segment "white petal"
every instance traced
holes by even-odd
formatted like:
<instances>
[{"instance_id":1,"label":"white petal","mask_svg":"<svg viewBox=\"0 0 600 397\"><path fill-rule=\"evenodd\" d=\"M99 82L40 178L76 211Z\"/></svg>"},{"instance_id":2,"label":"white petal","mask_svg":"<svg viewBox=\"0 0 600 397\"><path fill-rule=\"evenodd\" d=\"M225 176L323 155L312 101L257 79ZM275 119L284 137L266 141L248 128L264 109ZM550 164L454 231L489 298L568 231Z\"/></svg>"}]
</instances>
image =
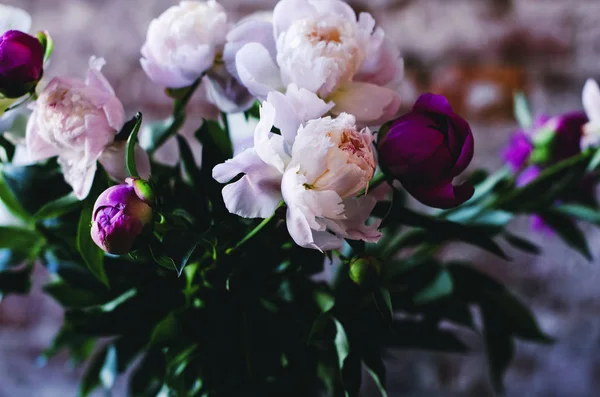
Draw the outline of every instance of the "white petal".
<instances>
[{"instance_id":1,"label":"white petal","mask_svg":"<svg viewBox=\"0 0 600 397\"><path fill-rule=\"evenodd\" d=\"M106 147L106 148L102 153L99 160L103 167L111 178L119 182L124 182L129 175L128 174L126 166L126 153L127 141L118 141ZM136 143L135 150L135 154L136 166L139 174L142 179L148 179L150 175L150 163L148 154Z\"/></svg>"},{"instance_id":2,"label":"white petal","mask_svg":"<svg viewBox=\"0 0 600 397\"><path fill-rule=\"evenodd\" d=\"M314 4L310 4L305 0L281 0L276 5L273 12L273 25L275 38L277 38L281 33L286 31L289 27L292 24L297 20L305 18L316 14L316 10Z\"/></svg>"},{"instance_id":3,"label":"white petal","mask_svg":"<svg viewBox=\"0 0 600 397\"><path fill-rule=\"evenodd\" d=\"M264 101L260 109L260 120L256 128L254 136L254 148L258 156L266 163L277 169L282 174L289 162L290 158L286 151L284 139L281 135L277 135L270 132L275 120L275 110L271 103Z\"/></svg>"},{"instance_id":4,"label":"white petal","mask_svg":"<svg viewBox=\"0 0 600 397\"><path fill-rule=\"evenodd\" d=\"M316 9L318 13L323 14L331 14L341 16L351 21L356 21L356 15L352 8L345 2L340 0L329 0L325 1L321 0L309 0L309 3Z\"/></svg>"},{"instance_id":5,"label":"white petal","mask_svg":"<svg viewBox=\"0 0 600 397\"><path fill-rule=\"evenodd\" d=\"M343 203L345 208L344 213L347 219L337 220L326 220L327 227L337 235L346 238L354 240L361 240L369 242L376 242L380 239L381 234L377 229L380 222L369 225L365 224L371 213L377 201L374 197L368 195L357 198L344 199Z\"/></svg>"},{"instance_id":6,"label":"white petal","mask_svg":"<svg viewBox=\"0 0 600 397\"><path fill-rule=\"evenodd\" d=\"M588 79L585 84L583 90L582 98L583 104L584 109L591 123L592 122L600 123L600 89L597 82L592 79Z\"/></svg>"},{"instance_id":7,"label":"white petal","mask_svg":"<svg viewBox=\"0 0 600 397\"><path fill-rule=\"evenodd\" d=\"M316 119L324 115L336 105L332 102L326 102L321 99L314 93L302 88L299 89L296 84L290 84L285 94L275 91L268 94L267 101L272 104L275 109L275 119L274 124L281 132L288 147L292 147L300 126L305 122L309 120Z\"/></svg>"},{"instance_id":8,"label":"white petal","mask_svg":"<svg viewBox=\"0 0 600 397\"><path fill-rule=\"evenodd\" d=\"M66 156L61 156L58 158L58 162L62 169L65 180L73 189L76 196L80 201L86 198L91 188L97 167L96 161L86 161L83 157L79 157L75 154L71 154Z\"/></svg>"},{"instance_id":9,"label":"white petal","mask_svg":"<svg viewBox=\"0 0 600 397\"><path fill-rule=\"evenodd\" d=\"M58 155L60 150L45 140L39 135L39 132L35 122L36 113L34 112L31 116L27 125L26 136L26 144L29 155L29 159L34 162Z\"/></svg>"},{"instance_id":10,"label":"white petal","mask_svg":"<svg viewBox=\"0 0 600 397\"><path fill-rule=\"evenodd\" d=\"M265 21L252 19L243 20L229 32L227 36L227 42L224 48L223 55L223 59L229 72L239 78L235 64L236 53L246 44L254 42L260 44L267 49L272 59L275 59L276 55L275 41L273 35L273 27L272 23Z\"/></svg>"},{"instance_id":11,"label":"white petal","mask_svg":"<svg viewBox=\"0 0 600 397\"><path fill-rule=\"evenodd\" d=\"M359 123L372 125L377 123L384 119L388 119L392 117L397 113L400 106L400 98L398 93L388 88L368 83L356 82L351 82L340 89L330 98L336 104L332 111L335 115L344 112L354 115Z\"/></svg>"},{"instance_id":12,"label":"white petal","mask_svg":"<svg viewBox=\"0 0 600 397\"><path fill-rule=\"evenodd\" d=\"M2 34L9 30L17 30L25 33L29 32L31 28L32 20L31 15L24 10L19 8L7 5L0 4L0 34Z\"/></svg>"},{"instance_id":13,"label":"white petal","mask_svg":"<svg viewBox=\"0 0 600 397\"><path fill-rule=\"evenodd\" d=\"M236 69L240 80L252 94L262 99L266 98L269 92L280 88L282 84L279 70L275 64L269 52L263 45L256 43L250 43L243 46L236 54Z\"/></svg>"},{"instance_id":14,"label":"white petal","mask_svg":"<svg viewBox=\"0 0 600 397\"><path fill-rule=\"evenodd\" d=\"M89 61L89 67L87 76L86 80L86 84L92 86L101 90L113 96L115 95L113 88L101 72L102 67L106 64L105 59L92 56Z\"/></svg>"},{"instance_id":15,"label":"white petal","mask_svg":"<svg viewBox=\"0 0 600 397\"><path fill-rule=\"evenodd\" d=\"M280 188L281 182L281 175L277 170L263 162L253 149L248 149L236 157L216 166L213 170L213 178L221 183L225 183L242 173L246 174L241 179L224 187L222 194L226 207L230 212L246 218L266 218L272 215L282 199Z\"/></svg>"},{"instance_id":16,"label":"white petal","mask_svg":"<svg viewBox=\"0 0 600 397\"><path fill-rule=\"evenodd\" d=\"M140 63L147 76L149 77L151 81L158 85L171 88L183 88L192 85L195 79L184 75L174 67L166 67L153 62L146 58L141 58Z\"/></svg>"}]
</instances>

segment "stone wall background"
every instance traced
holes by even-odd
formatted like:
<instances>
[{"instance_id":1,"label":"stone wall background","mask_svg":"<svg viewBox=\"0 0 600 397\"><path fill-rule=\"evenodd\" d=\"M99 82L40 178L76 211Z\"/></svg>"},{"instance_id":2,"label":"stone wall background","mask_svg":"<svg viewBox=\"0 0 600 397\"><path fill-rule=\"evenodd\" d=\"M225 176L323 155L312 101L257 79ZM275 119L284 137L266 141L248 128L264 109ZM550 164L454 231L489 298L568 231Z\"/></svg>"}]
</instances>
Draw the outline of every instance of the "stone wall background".
<instances>
[{"instance_id":1,"label":"stone wall background","mask_svg":"<svg viewBox=\"0 0 600 397\"><path fill-rule=\"evenodd\" d=\"M448 95L455 109L471 120L476 137L475 166L493 170L499 166L498 152L516 126L511 116L513 90L526 90L536 112L552 114L581 108L581 89L586 77L600 77L600 0L353 0L352 4L359 10L369 10L402 50L407 65L407 79L403 88L406 106L410 105L418 93L430 90ZM532 306L546 332L558 338L559 342L551 347L519 343L516 358L506 377L507 395L513 397L588 397L600 395L600 259L590 264L552 236L535 235L531 238L545 248L545 254L537 258L508 249L514 261L503 262L476 249L458 245L449 247L448 257L468 259L506 283ZM104 71L130 113L140 110L153 119L163 117L170 112L170 102L157 87L151 85L139 67L139 52L148 22L175 1L169 0L3 0L33 13L35 30L49 30L55 40L55 53L48 76L63 74L83 75L90 55L104 56L109 61ZM8 296L0 305L0 397L59 397L76 395L76 383L82 371L69 368L64 356L51 360L44 368L38 368L36 358L51 340L62 319L61 308L38 291L47 276L42 270L38 270L35 292L28 297ZM464 357L416 352L391 352L389 363L389 396L491 396L483 352L475 337L475 341L475 352ZM256 10L271 8L277 0L220 0L236 18ZM600 233L584 226L594 254L600 258ZM512 227L524 234L529 232L527 219L520 219ZM121 379L114 397L124 396L125 379ZM364 396L377 396L372 386L366 384Z\"/></svg>"}]
</instances>

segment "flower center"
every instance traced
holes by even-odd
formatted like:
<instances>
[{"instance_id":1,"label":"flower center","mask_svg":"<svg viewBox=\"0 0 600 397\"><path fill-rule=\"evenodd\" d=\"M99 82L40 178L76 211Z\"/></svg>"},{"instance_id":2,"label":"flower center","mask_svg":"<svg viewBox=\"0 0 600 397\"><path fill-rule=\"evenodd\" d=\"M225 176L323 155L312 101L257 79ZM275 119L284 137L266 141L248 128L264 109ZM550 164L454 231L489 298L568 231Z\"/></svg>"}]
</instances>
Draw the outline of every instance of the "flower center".
<instances>
[{"instance_id":1,"label":"flower center","mask_svg":"<svg viewBox=\"0 0 600 397\"><path fill-rule=\"evenodd\" d=\"M342 85L350 81L359 70L364 60L365 55L361 48L355 24L337 16L321 16L317 18L309 18L301 19L292 24L286 32L280 35L277 42L278 52L277 61L282 71L284 83L296 83L301 87L317 93L323 98L327 97Z\"/></svg>"}]
</instances>

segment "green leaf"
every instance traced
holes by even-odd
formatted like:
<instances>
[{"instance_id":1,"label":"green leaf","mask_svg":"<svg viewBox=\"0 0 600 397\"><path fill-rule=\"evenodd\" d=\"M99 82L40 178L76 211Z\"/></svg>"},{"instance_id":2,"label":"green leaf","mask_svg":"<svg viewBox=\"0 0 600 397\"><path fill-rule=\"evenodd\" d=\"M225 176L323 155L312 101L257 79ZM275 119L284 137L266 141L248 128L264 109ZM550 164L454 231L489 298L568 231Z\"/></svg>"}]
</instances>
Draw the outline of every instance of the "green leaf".
<instances>
[{"instance_id":1,"label":"green leaf","mask_svg":"<svg viewBox=\"0 0 600 397\"><path fill-rule=\"evenodd\" d=\"M533 118L530 110L528 104L527 100L525 95L521 92L515 94L514 99L514 114L517 121L521 127L526 130L530 129L533 125Z\"/></svg>"},{"instance_id":2,"label":"green leaf","mask_svg":"<svg viewBox=\"0 0 600 397\"><path fill-rule=\"evenodd\" d=\"M108 345L95 354L92 358L87 367L80 383L78 397L87 397L95 389L100 385L100 373L106 360Z\"/></svg>"},{"instance_id":3,"label":"green leaf","mask_svg":"<svg viewBox=\"0 0 600 397\"><path fill-rule=\"evenodd\" d=\"M176 317L174 313L170 313L158 323L152 332L151 340L151 344L161 344L173 338L179 332L178 326L178 322Z\"/></svg>"},{"instance_id":4,"label":"green leaf","mask_svg":"<svg viewBox=\"0 0 600 397\"><path fill-rule=\"evenodd\" d=\"M512 360L514 353L514 342L510 330L495 313L491 312L483 305L482 313L484 328L484 337L491 381L493 386L497 393L504 394L504 388L503 381L504 375Z\"/></svg>"},{"instance_id":5,"label":"green leaf","mask_svg":"<svg viewBox=\"0 0 600 397\"><path fill-rule=\"evenodd\" d=\"M163 253L173 261L173 265L179 276L182 274L183 270L198 247L198 236L193 232L186 230L171 230L165 234L162 240Z\"/></svg>"},{"instance_id":6,"label":"green leaf","mask_svg":"<svg viewBox=\"0 0 600 397\"><path fill-rule=\"evenodd\" d=\"M596 225L600 225L600 211L593 208L581 205L573 204L562 204L554 207L553 210L554 211L569 217L574 218L591 223Z\"/></svg>"},{"instance_id":7,"label":"green leaf","mask_svg":"<svg viewBox=\"0 0 600 397\"><path fill-rule=\"evenodd\" d=\"M535 212L550 205L562 194L566 192L580 181L583 174L589 158L589 153L584 153L564 160L542 171L538 177L530 183L520 188L512 190L508 193L498 199L495 204L495 207L512 212Z\"/></svg>"},{"instance_id":8,"label":"green leaf","mask_svg":"<svg viewBox=\"0 0 600 397\"><path fill-rule=\"evenodd\" d=\"M0 272L0 301L3 295L11 293L20 294L25 294L29 292L31 285L32 266L27 266L19 270L12 270Z\"/></svg>"},{"instance_id":9,"label":"green leaf","mask_svg":"<svg viewBox=\"0 0 600 397\"><path fill-rule=\"evenodd\" d=\"M455 294L461 297L470 303L477 303L481 306L486 308L489 312L494 311L494 317L499 318L504 325L510 328L511 333L523 339L544 343L552 343L553 339L545 334L540 328L532 312L517 298L501 284L492 278L468 265L457 263L451 263L446 266L453 279L455 287Z\"/></svg>"},{"instance_id":10,"label":"green leaf","mask_svg":"<svg viewBox=\"0 0 600 397\"><path fill-rule=\"evenodd\" d=\"M350 352L350 347L348 339L346 333L342 324L336 319L332 318L335 325L336 331L334 342L338 357L339 368L343 370L344 363Z\"/></svg>"},{"instance_id":11,"label":"green leaf","mask_svg":"<svg viewBox=\"0 0 600 397\"><path fill-rule=\"evenodd\" d=\"M0 270L6 267L11 267L26 262L33 261L39 254L46 243L45 239L41 234L36 231L12 226L0 226Z\"/></svg>"},{"instance_id":12,"label":"green leaf","mask_svg":"<svg viewBox=\"0 0 600 397\"><path fill-rule=\"evenodd\" d=\"M42 31L44 32L38 32L36 35L37 38L42 45L44 53L43 60L44 63L48 62L52 54L54 46L54 44L53 40L50 35L47 31Z\"/></svg>"},{"instance_id":13,"label":"green leaf","mask_svg":"<svg viewBox=\"0 0 600 397\"><path fill-rule=\"evenodd\" d=\"M132 374L129 384L129 395L132 397L153 397L158 396L160 391L163 386L166 369L166 363L164 355L159 349L150 349L147 353L137 369Z\"/></svg>"},{"instance_id":14,"label":"green leaf","mask_svg":"<svg viewBox=\"0 0 600 397\"><path fill-rule=\"evenodd\" d=\"M541 249L536 245L528 240L522 237L506 232L504 232L503 236L506 241L512 246L524 252L537 255L541 254Z\"/></svg>"},{"instance_id":15,"label":"green leaf","mask_svg":"<svg viewBox=\"0 0 600 397\"><path fill-rule=\"evenodd\" d=\"M117 372L117 351L115 346L111 344L108 348L106 355L105 360L99 374L100 379L105 390L112 390L116 380Z\"/></svg>"},{"instance_id":16,"label":"green leaf","mask_svg":"<svg viewBox=\"0 0 600 397\"><path fill-rule=\"evenodd\" d=\"M429 285L418 293L414 298L414 302L417 304L423 304L428 303L432 301L437 300L450 295L453 290L453 284L451 276L449 272L443 269L439 274L437 278Z\"/></svg>"},{"instance_id":17,"label":"green leaf","mask_svg":"<svg viewBox=\"0 0 600 397\"><path fill-rule=\"evenodd\" d=\"M87 289L77 288L72 287L66 282L62 280L57 280L45 285L43 288L44 291L58 302L63 308L83 308L98 305L105 303L108 298L106 295L101 295Z\"/></svg>"},{"instance_id":18,"label":"green leaf","mask_svg":"<svg viewBox=\"0 0 600 397\"><path fill-rule=\"evenodd\" d=\"M386 397L388 396L386 388L386 369L383 361L381 356L381 351L377 350L364 355L362 361L366 368L368 373L371 377L380 393L381 397Z\"/></svg>"},{"instance_id":19,"label":"green leaf","mask_svg":"<svg viewBox=\"0 0 600 397\"><path fill-rule=\"evenodd\" d=\"M13 193L6 183L1 172L0 175L0 199L2 202L10 212L10 213L19 218L25 221L30 221L30 214L25 211L22 206L19 202L15 197Z\"/></svg>"},{"instance_id":20,"label":"green leaf","mask_svg":"<svg viewBox=\"0 0 600 397\"><path fill-rule=\"evenodd\" d=\"M504 259L509 259L497 243L495 242L478 227L465 225L458 223L436 218L431 216L418 213L402 206L393 205L390 214L386 220L388 222L392 220L397 223L407 225L424 229L427 241L435 244L447 241L462 241L474 245L490 252Z\"/></svg>"},{"instance_id":21,"label":"green leaf","mask_svg":"<svg viewBox=\"0 0 600 397\"><path fill-rule=\"evenodd\" d=\"M65 181L61 171L55 159L51 159L46 164L36 164L24 166L19 166L11 164L3 164L1 171L5 183L12 193L14 197L19 204L27 213L32 214L36 212L50 201L64 196L73 190Z\"/></svg>"},{"instance_id":22,"label":"green leaf","mask_svg":"<svg viewBox=\"0 0 600 397\"><path fill-rule=\"evenodd\" d=\"M439 328L437 324L429 322L423 322L407 320L395 320L391 325L389 331L383 338L383 345L391 348L412 349L458 353L464 353L469 350L467 346L450 331Z\"/></svg>"},{"instance_id":23,"label":"green leaf","mask_svg":"<svg viewBox=\"0 0 600 397\"><path fill-rule=\"evenodd\" d=\"M139 178L139 174L137 168L135 157L135 146L137 142L137 137L141 126L142 120L142 115L139 111L134 117L135 123L129 136L127 140L126 155L126 162L127 170L130 176L135 178Z\"/></svg>"},{"instance_id":24,"label":"green leaf","mask_svg":"<svg viewBox=\"0 0 600 397\"><path fill-rule=\"evenodd\" d=\"M94 202L92 197L88 197L84 202L82 211L79 220L76 241L76 246L79 253L80 253L88 268L96 278L108 287L110 285L104 269L104 253L94 242L91 237L91 224Z\"/></svg>"},{"instance_id":25,"label":"green leaf","mask_svg":"<svg viewBox=\"0 0 600 397\"><path fill-rule=\"evenodd\" d=\"M577 251L590 261L593 259L587 240L584 233L581 230L572 220L561 214L551 210L540 213L539 215L548 226L552 228L563 241L569 246Z\"/></svg>"},{"instance_id":26,"label":"green leaf","mask_svg":"<svg viewBox=\"0 0 600 397\"><path fill-rule=\"evenodd\" d=\"M592 172L597 169L600 164L600 148L597 148L586 170L588 173Z\"/></svg>"},{"instance_id":27,"label":"green leaf","mask_svg":"<svg viewBox=\"0 0 600 397\"><path fill-rule=\"evenodd\" d=\"M55 218L70 212L78 208L81 203L74 193L69 194L49 202L43 206L34 214L34 218L37 220L47 219L51 218Z\"/></svg>"},{"instance_id":28,"label":"green leaf","mask_svg":"<svg viewBox=\"0 0 600 397\"><path fill-rule=\"evenodd\" d=\"M389 290L385 288L381 288L373 292L373 296L376 307L381 316L384 321L390 323L393 319L393 310L391 298Z\"/></svg>"}]
</instances>

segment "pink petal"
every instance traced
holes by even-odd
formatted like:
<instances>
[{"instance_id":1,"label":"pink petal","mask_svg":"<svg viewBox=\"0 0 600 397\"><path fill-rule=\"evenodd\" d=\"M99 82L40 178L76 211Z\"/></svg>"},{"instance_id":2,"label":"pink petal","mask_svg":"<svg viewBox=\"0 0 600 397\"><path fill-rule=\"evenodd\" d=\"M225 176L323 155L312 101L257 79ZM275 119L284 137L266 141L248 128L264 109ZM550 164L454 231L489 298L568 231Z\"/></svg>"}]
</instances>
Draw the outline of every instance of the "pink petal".
<instances>
[{"instance_id":1,"label":"pink petal","mask_svg":"<svg viewBox=\"0 0 600 397\"><path fill-rule=\"evenodd\" d=\"M39 134L38 128L35 124L36 112L34 111L28 122L26 132L26 144L30 160L34 162L58 155L60 151L53 145L44 140Z\"/></svg>"},{"instance_id":2,"label":"pink petal","mask_svg":"<svg viewBox=\"0 0 600 397\"><path fill-rule=\"evenodd\" d=\"M368 124L376 122L384 118L390 118L397 113L400 105L400 99L398 93L386 87L378 86L373 84L360 82L351 82L343 87L330 98L335 103L335 107L331 110L333 114L340 114L344 112L354 115L359 123Z\"/></svg>"},{"instance_id":3,"label":"pink petal","mask_svg":"<svg viewBox=\"0 0 600 397\"><path fill-rule=\"evenodd\" d=\"M268 51L263 45L256 43L250 43L243 46L236 54L236 68L240 80L252 94L262 99L266 98L269 92L277 89L282 86L279 70L275 64Z\"/></svg>"},{"instance_id":4,"label":"pink petal","mask_svg":"<svg viewBox=\"0 0 600 397\"><path fill-rule=\"evenodd\" d=\"M273 12L273 31L276 38L283 32L284 32L297 20L312 16L316 14L315 4L307 2L306 0L281 0L276 5Z\"/></svg>"},{"instance_id":5,"label":"pink petal","mask_svg":"<svg viewBox=\"0 0 600 397\"><path fill-rule=\"evenodd\" d=\"M282 199L280 188L281 180L281 175L277 170L263 162L252 148L246 150L234 158L216 166L213 170L213 178L221 183L226 183L240 174L245 174L241 179L224 187L222 194L226 207L230 212L246 218L266 218L272 215Z\"/></svg>"}]
</instances>

